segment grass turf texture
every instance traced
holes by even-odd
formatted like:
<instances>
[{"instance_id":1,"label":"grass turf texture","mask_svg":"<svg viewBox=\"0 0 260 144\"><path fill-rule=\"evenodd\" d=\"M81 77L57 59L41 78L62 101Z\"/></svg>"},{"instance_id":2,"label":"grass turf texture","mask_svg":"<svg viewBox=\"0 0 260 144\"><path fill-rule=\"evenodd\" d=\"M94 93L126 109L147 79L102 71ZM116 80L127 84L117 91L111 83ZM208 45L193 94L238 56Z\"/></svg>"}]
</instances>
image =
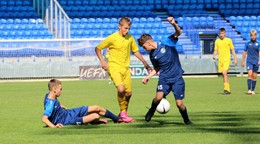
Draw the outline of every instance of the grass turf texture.
<instances>
[{"instance_id":1,"label":"grass turf texture","mask_svg":"<svg viewBox=\"0 0 260 144\"><path fill-rule=\"evenodd\" d=\"M47 82L24 82L0 83L0 108L0 144L11 143L86 143L97 144L101 143L122 144L134 143L155 144L161 143L190 144L206 144L254 143L259 143L260 125L260 113L259 109L260 97L260 89L259 84L256 88L257 95L247 95L246 78L230 77L232 94L227 96L222 94L223 89L222 78L185 78L186 84L186 97L184 101L189 113L190 118L194 124L189 126L184 125L181 117L175 105L172 93L167 98L171 104L171 109L167 114L163 115L156 113L149 123L144 121L144 116L147 111L146 107L150 107L151 100L154 96L157 79L152 79L148 85L141 85L141 79L133 79L133 96L131 100L129 111L129 115L135 118L137 122L126 124L115 124L111 121L106 125L67 126L60 129L43 128L43 124L41 118L43 111L43 98L47 89ZM59 99L61 103L69 108L85 105L92 105L96 104L109 109L114 113L118 114L119 107L116 98L116 92L114 86L106 80L93 80L91 81L63 81L63 93Z\"/></svg>"}]
</instances>

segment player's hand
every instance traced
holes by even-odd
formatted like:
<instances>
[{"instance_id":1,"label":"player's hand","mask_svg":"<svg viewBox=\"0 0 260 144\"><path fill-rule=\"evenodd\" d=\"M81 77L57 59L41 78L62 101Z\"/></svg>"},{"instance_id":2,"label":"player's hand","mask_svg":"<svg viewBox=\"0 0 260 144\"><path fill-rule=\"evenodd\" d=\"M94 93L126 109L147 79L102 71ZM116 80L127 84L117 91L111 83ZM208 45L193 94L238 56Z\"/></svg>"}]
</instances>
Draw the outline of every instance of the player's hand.
<instances>
[{"instance_id":1,"label":"player's hand","mask_svg":"<svg viewBox=\"0 0 260 144\"><path fill-rule=\"evenodd\" d=\"M142 82L143 84L147 84L149 80L149 78L147 77L143 79Z\"/></svg>"},{"instance_id":2,"label":"player's hand","mask_svg":"<svg viewBox=\"0 0 260 144\"><path fill-rule=\"evenodd\" d=\"M105 62L101 64L102 68L106 71L108 70L108 64Z\"/></svg>"},{"instance_id":3,"label":"player's hand","mask_svg":"<svg viewBox=\"0 0 260 144\"><path fill-rule=\"evenodd\" d=\"M171 24L174 23L175 23L175 21L173 17L168 17L167 19Z\"/></svg>"},{"instance_id":4,"label":"player's hand","mask_svg":"<svg viewBox=\"0 0 260 144\"><path fill-rule=\"evenodd\" d=\"M64 126L60 123L59 122L56 126L56 128L62 128Z\"/></svg>"},{"instance_id":5,"label":"player's hand","mask_svg":"<svg viewBox=\"0 0 260 144\"><path fill-rule=\"evenodd\" d=\"M242 60L241 65L244 69L244 61L243 62Z\"/></svg>"},{"instance_id":6,"label":"player's hand","mask_svg":"<svg viewBox=\"0 0 260 144\"><path fill-rule=\"evenodd\" d=\"M237 66L238 60L236 58L234 61L234 65Z\"/></svg>"},{"instance_id":7,"label":"player's hand","mask_svg":"<svg viewBox=\"0 0 260 144\"><path fill-rule=\"evenodd\" d=\"M260 59L258 62L258 65L260 65Z\"/></svg>"},{"instance_id":8,"label":"player's hand","mask_svg":"<svg viewBox=\"0 0 260 144\"><path fill-rule=\"evenodd\" d=\"M212 59L215 60L217 59L213 56Z\"/></svg>"}]
</instances>

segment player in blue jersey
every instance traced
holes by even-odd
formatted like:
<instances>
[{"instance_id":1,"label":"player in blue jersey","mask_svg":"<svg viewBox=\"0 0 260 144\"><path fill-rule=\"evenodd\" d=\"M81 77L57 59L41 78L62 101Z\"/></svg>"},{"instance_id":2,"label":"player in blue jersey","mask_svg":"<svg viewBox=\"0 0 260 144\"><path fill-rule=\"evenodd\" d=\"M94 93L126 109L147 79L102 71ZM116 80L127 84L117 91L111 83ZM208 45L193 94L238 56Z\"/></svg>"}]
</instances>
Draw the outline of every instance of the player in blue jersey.
<instances>
[{"instance_id":1,"label":"player in blue jersey","mask_svg":"<svg viewBox=\"0 0 260 144\"><path fill-rule=\"evenodd\" d=\"M160 102L162 98L167 96L172 90L175 98L176 104L183 118L185 124L191 124L191 121L189 119L186 107L183 103L183 100L185 96L185 83L182 77L184 72L181 66L176 48L175 47L177 40L178 42L178 37L182 32L176 23L173 17L168 17L169 22L175 29L175 33L170 36L163 41L158 43L154 41L154 39L148 34L143 34L138 40L139 45L149 52L150 59L154 67L154 69L148 76L144 78L142 82L147 85L149 79L158 72L160 73L158 82L156 95L152 102L151 107L147 113L145 117L145 121L150 121L155 111L157 106Z\"/></svg>"},{"instance_id":2,"label":"player in blue jersey","mask_svg":"<svg viewBox=\"0 0 260 144\"><path fill-rule=\"evenodd\" d=\"M46 124L48 127L55 128L59 128L64 126L65 125L79 125L88 123L97 124L102 123L106 124L108 120L102 119L104 120L100 120L100 116L103 116L112 119L115 123L118 122L118 116L117 116L109 111L101 107L96 105L92 106L84 106L71 109L67 109L63 106L62 106L57 98L61 95L62 91L62 85L60 81L56 79L51 79L48 84L49 91L46 95L44 101L44 113L42 118L42 122Z\"/></svg>"},{"instance_id":3,"label":"player in blue jersey","mask_svg":"<svg viewBox=\"0 0 260 144\"><path fill-rule=\"evenodd\" d=\"M247 54L246 66L248 73L247 86L248 84L248 94L255 94L255 89L257 77L257 73L259 68L260 62L260 45L259 41L256 40L257 35L257 31L255 30L251 30L250 34L251 40L246 43L245 45L244 52L243 51L241 66L244 67L245 59Z\"/></svg>"}]
</instances>

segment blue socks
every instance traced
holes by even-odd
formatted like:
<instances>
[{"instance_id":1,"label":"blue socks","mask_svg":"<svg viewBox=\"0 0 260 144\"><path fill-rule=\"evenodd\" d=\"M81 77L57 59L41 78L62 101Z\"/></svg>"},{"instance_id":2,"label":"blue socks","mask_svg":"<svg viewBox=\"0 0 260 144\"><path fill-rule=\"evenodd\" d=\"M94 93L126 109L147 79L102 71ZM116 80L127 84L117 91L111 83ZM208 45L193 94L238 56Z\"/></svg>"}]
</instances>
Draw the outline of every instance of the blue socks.
<instances>
[{"instance_id":1,"label":"blue socks","mask_svg":"<svg viewBox=\"0 0 260 144\"><path fill-rule=\"evenodd\" d=\"M112 119L114 122L115 124L118 120L118 116L117 116L108 110L106 110L105 117Z\"/></svg>"},{"instance_id":2,"label":"blue socks","mask_svg":"<svg viewBox=\"0 0 260 144\"><path fill-rule=\"evenodd\" d=\"M256 80L252 80L252 91L254 91L256 84Z\"/></svg>"},{"instance_id":3,"label":"blue socks","mask_svg":"<svg viewBox=\"0 0 260 144\"><path fill-rule=\"evenodd\" d=\"M248 90L251 90L252 86L252 79L247 79Z\"/></svg>"},{"instance_id":4,"label":"blue socks","mask_svg":"<svg viewBox=\"0 0 260 144\"><path fill-rule=\"evenodd\" d=\"M256 84L256 80L248 79L247 80L248 90L254 91Z\"/></svg>"}]
</instances>

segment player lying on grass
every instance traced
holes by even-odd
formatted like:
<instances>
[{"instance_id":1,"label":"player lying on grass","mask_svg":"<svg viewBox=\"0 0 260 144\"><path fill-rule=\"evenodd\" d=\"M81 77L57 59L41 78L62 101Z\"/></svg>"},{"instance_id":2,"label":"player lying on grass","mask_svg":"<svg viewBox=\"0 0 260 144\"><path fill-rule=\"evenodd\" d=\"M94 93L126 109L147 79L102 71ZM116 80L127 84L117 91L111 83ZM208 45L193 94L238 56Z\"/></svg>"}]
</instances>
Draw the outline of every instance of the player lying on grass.
<instances>
[{"instance_id":1,"label":"player lying on grass","mask_svg":"<svg viewBox=\"0 0 260 144\"><path fill-rule=\"evenodd\" d=\"M259 41L256 40L257 35L257 31L255 30L251 30L250 34L251 40L246 43L245 45L244 52L243 51L241 66L244 67L244 62L247 54L246 67L247 65L248 77L247 81L248 89L248 94L255 94L254 90L255 90L256 83L257 77L257 73L259 68L260 62L260 45Z\"/></svg>"},{"instance_id":2,"label":"player lying on grass","mask_svg":"<svg viewBox=\"0 0 260 144\"><path fill-rule=\"evenodd\" d=\"M62 85L60 81L56 79L51 79L48 84L49 91L46 95L44 101L44 113L42 118L42 122L45 123L48 127L55 128L59 128L64 126L65 125L77 125L89 123L96 124L102 123L106 124L108 121L104 119L100 121L100 116L103 116L112 119L115 123L118 122L118 116L115 115L108 110L96 105L92 106L84 106L71 109L65 109L65 107L61 105L57 98L61 95L62 91Z\"/></svg>"},{"instance_id":3,"label":"player lying on grass","mask_svg":"<svg viewBox=\"0 0 260 144\"><path fill-rule=\"evenodd\" d=\"M151 107L147 113L145 117L145 121L150 121L155 111L157 106L164 96L165 98L171 90L173 92L176 102L176 104L184 120L184 124L191 124L191 121L189 119L186 107L183 103L183 100L185 96L185 83L182 77L184 72L182 68L180 63L178 54L175 46L178 40L178 37L182 32L176 23L173 17L168 17L169 22L175 29L175 33L167 38L163 41L158 43L154 41L154 39L148 34L143 34L138 40L139 45L149 52L150 59L154 67L154 69L148 76L144 78L142 82L147 85L149 79L159 71L160 72L159 77L156 96L152 101Z\"/></svg>"}]
</instances>

